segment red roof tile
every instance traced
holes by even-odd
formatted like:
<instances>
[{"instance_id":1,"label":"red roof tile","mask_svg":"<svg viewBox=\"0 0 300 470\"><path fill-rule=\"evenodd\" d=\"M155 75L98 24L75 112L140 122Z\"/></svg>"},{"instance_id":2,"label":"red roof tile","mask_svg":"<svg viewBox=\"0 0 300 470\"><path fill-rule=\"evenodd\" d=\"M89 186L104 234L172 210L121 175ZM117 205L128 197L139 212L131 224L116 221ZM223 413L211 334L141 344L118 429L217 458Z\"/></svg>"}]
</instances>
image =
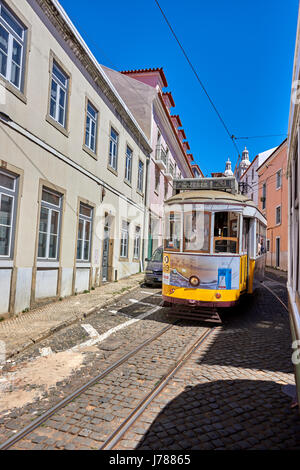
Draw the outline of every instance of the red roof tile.
<instances>
[{"instance_id":1,"label":"red roof tile","mask_svg":"<svg viewBox=\"0 0 300 470\"><path fill-rule=\"evenodd\" d=\"M163 83L164 85L164 87L168 87L168 84L162 67L160 68L155 68L141 69L122 71L120 71L120 73L129 75L133 74L150 73L155 72L159 72Z\"/></svg>"}]
</instances>

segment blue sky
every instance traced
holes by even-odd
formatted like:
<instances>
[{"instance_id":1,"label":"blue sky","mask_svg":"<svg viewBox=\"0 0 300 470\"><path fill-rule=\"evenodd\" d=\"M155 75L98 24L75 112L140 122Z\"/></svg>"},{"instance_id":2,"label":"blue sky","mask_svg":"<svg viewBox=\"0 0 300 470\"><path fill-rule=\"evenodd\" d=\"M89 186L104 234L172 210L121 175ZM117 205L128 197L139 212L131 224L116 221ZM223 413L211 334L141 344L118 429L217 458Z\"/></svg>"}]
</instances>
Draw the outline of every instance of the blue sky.
<instances>
[{"instance_id":1,"label":"blue sky","mask_svg":"<svg viewBox=\"0 0 300 470\"><path fill-rule=\"evenodd\" d=\"M205 0L160 0L161 5L231 133L238 137L287 133L292 72L299 0L215 0L211 2ZM224 171L226 159L230 156L234 167L238 156L232 144L169 30L154 0L117 0L113 2L85 0L84 5L79 0L59 0L100 63L117 70L163 67L176 104L171 113L180 115L194 158L205 174L215 171ZM247 145L251 160L259 153L280 144L284 137L270 137L261 139L238 140L238 145L241 150Z\"/></svg>"}]
</instances>

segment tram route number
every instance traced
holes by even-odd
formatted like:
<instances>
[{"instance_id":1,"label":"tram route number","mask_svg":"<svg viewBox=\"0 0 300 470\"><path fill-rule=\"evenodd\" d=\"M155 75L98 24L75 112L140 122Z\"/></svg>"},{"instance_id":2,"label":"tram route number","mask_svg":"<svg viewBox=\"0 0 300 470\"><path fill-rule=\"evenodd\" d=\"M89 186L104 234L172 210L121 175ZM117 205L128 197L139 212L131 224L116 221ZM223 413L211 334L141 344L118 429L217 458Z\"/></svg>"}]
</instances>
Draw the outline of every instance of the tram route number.
<instances>
[{"instance_id":1,"label":"tram route number","mask_svg":"<svg viewBox=\"0 0 300 470\"><path fill-rule=\"evenodd\" d=\"M162 454L153 454L150 458L142 456L125 456L118 454L114 456L110 456L109 461L109 465L132 465L138 468L149 466L156 467L160 465L189 465L191 462L191 455L182 455L168 454L164 453Z\"/></svg>"}]
</instances>

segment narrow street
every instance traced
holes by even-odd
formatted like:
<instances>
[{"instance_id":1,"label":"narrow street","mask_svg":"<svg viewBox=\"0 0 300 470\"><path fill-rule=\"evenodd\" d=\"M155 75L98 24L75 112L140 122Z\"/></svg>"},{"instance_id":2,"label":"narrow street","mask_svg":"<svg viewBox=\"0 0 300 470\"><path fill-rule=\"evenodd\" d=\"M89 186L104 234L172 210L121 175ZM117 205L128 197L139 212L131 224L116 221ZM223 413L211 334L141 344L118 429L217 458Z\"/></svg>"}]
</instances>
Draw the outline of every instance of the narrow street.
<instances>
[{"instance_id":1,"label":"narrow street","mask_svg":"<svg viewBox=\"0 0 300 470\"><path fill-rule=\"evenodd\" d=\"M300 442L296 441L299 425L298 409L291 409L291 398L281 391L284 385L294 383L288 314L281 303L265 287L259 287L252 299L244 298L238 308L228 310L220 326L190 321L176 321L167 315L169 310L161 307L161 290L141 286L107 307L96 312L84 320L61 330L15 357L2 368L0 379L0 435L2 444L8 439L64 398L110 367L147 340L151 341L121 363L13 446L14 449L101 449L112 434L177 363L180 358L200 338L209 333L164 387L123 433L114 449L186 450L191 449L300 449ZM266 272L265 285L274 290L283 302L287 302L284 279L275 272Z\"/></svg>"}]
</instances>

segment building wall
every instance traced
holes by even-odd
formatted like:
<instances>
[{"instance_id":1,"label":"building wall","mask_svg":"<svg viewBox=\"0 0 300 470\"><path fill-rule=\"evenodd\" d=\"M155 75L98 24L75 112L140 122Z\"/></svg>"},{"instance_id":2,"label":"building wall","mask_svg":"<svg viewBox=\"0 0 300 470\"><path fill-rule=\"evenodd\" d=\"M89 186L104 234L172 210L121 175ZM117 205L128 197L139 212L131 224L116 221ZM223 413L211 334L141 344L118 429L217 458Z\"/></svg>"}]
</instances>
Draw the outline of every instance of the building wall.
<instances>
[{"instance_id":1,"label":"building wall","mask_svg":"<svg viewBox=\"0 0 300 470\"><path fill-rule=\"evenodd\" d=\"M147 237L144 226L145 212L144 194L146 173L146 161L151 148L137 127L128 124L101 88L97 86L83 65L85 57L81 55L77 58L67 43L68 38L57 31L41 9L36 0L6 0L7 5L28 27L28 51L25 70L27 83L23 95L13 90L3 78L0 83L4 98L0 111L9 117L8 122L2 119L0 123L1 154L0 163L3 170L19 175L19 191L16 199L17 209L13 255L8 259L0 256L0 314L17 313L38 303L88 290L101 282L105 214L110 214L111 232L109 271L110 281L139 272L142 258L141 247L139 260L133 259L133 243L136 226L140 227L141 235ZM42 185L63 195L63 204L61 218L59 256L56 261L38 260L37 255ZM48 113L51 65L53 56L69 77L70 92L68 106L68 123L66 131L51 120ZM76 262L79 206L80 200L93 208L93 218L90 262ZM84 148L85 112L87 98L98 111L98 141L95 155ZM119 132L118 171L111 171L108 162L110 129L112 125ZM120 259L120 230L123 220L129 221L129 253L127 258ZM125 157L127 144L133 150L132 184L125 182ZM137 191L138 167L139 159L144 163L144 183L142 192Z\"/></svg>"},{"instance_id":2,"label":"building wall","mask_svg":"<svg viewBox=\"0 0 300 470\"><path fill-rule=\"evenodd\" d=\"M287 168L287 144L286 140L258 169L259 183L258 187L259 199L259 208L265 216L267 220L267 240L269 240L270 248L267 254L267 264L274 267L287 271L288 267L288 191ZM280 238L280 262L277 266L276 253L276 239ZM276 224L276 208L281 206L281 222ZM266 206L263 210L263 201L260 200L263 196L263 185L266 184ZM277 179L276 174L281 169L281 186L277 189Z\"/></svg>"}]
</instances>

